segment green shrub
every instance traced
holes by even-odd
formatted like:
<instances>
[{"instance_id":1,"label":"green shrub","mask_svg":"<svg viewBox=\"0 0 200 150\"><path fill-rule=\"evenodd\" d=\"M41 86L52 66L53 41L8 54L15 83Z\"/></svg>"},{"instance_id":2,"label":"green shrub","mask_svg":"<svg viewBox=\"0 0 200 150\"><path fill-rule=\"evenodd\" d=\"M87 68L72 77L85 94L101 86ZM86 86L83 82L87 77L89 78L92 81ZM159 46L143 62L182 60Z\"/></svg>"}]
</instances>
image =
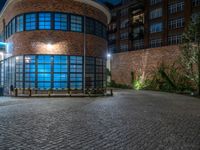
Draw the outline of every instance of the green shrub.
<instances>
[{"instance_id":1,"label":"green shrub","mask_svg":"<svg viewBox=\"0 0 200 150\"><path fill-rule=\"evenodd\" d=\"M119 84L112 80L109 84L108 82L108 87L118 88L125 89L130 89L131 87L125 84Z\"/></svg>"},{"instance_id":2,"label":"green shrub","mask_svg":"<svg viewBox=\"0 0 200 150\"><path fill-rule=\"evenodd\" d=\"M192 85L189 79L181 73L181 69L176 66L175 64L166 66L168 65L161 64L157 70L153 73L153 77L151 81L150 80L147 88L153 90L165 91L170 92L179 92L190 91L194 91L194 88L193 90Z\"/></svg>"},{"instance_id":3,"label":"green shrub","mask_svg":"<svg viewBox=\"0 0 200 150\"><path fill-rule=\"evenodd\" d=\"M148 82L142 79L142 75L140 75L137 77L136 78L134 72L131 72L131 78L132 88L136 90L140 90L144 89L148 86Z\"/></svg>"}]
</instances>

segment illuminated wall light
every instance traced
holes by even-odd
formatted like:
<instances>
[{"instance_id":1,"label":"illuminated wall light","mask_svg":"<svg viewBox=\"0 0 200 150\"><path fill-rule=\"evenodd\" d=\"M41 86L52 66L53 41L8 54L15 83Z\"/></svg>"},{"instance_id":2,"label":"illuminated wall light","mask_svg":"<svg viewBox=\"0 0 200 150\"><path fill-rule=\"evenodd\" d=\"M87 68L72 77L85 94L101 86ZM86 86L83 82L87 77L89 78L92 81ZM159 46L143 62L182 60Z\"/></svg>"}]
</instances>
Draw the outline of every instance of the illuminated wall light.
<instances>
[{"instance_id":1,"label":"illuminated wall light","mask_svg":"<svg viewBox=\"0 0 200 150\"><path fill-rule=\"evenodd\" d=\"M111 56L110 52L109 54L108 52L107 57L110 58Z\"/></svg>"},{"instance_id":2,"label":"illuminated wall light","mask_svg":"<svg viewBox=\"0 0 200 150\"><path fill-rule=\"evenodd\" d=\"M53 45L52 47L52 44L48 43L50 44L47 44L47 48L50 49L52 49Z\"/></svg>"}]
</instances>

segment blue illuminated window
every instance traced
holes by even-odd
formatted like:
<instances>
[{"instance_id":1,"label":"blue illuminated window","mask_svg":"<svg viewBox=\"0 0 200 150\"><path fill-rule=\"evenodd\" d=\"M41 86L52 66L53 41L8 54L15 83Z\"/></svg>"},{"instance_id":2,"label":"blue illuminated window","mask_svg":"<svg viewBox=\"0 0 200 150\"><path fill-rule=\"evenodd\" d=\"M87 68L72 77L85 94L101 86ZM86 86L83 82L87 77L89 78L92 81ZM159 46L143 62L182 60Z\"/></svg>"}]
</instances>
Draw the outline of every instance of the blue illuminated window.
<instances>
[{"instance_id":1,"label":"blue illuminated window","mask_svg":"<svg viewBox=\"0 0 200 150\"><path fill-rule=\"evenodd\" d=\"M35 73L29 73L31 74L26 74L25 77L25 81L29 82L30 81L34 82L35 80Z\"/></svg>"},{"instance_id":2,"label":"blue illuminated window","mask_svg":"<svg viewBox=\"0 0 200 150\"><path fill-rule=\"evenodd\" d=\"M38 88L41 89L50 89L51 87L51 83L49 82L39 82L38 84Z\"/></svg>"},{"instance_id":3,"label":"blue illuminated window","mask_svg":"<svg viewBox=\"0 0 200 150\"><path fill-rule=\"evenodd\" d=\"M48 30L51 29L51 13L39 13L39 29L43 29L46 30L44 29Z\"/></svg>"},{"instance_id":4,"label":"blue illuminated window","mask_svg":"<svg viewBox=\"0 0 200 150\"><path fill-rule=\"evenodd\" d=\"M19 56L13 57L13 61L10 61L12 58L5 60L5 67L7 70L5 73L5 77L7 85L14 82L13 86L14 84L18 88L36 88L39 90L46 90L50 89L57 90L66 90L69 88L73 90L83 90L83 56L77 56L55 55L26 55L24 56ZM106 62L100 58L86 57L86 75L85 73L86 88L103 88L106 84L106 75L105 77L106 69ZM12 73L13 78L10 76L11 74L8 70L14 73Z\"/></svg>"},{"instance_id":5,"label":"blue illuminated window","mask_svg":"<svg viewBox=\"0 0 200 150\"><path fill-rule=\"evenodd\" d=\"M68 72L68 68L67 65L61 64L55 64L54 67L54 72Z\"/></svg>"},{"instance_id":6,"label":"blue illuminated window","mask_svg":"<svg viewBox=\"0 0 200 150\"><path fill-rule=\"evenodd\" d=\"M158 32L162 32L163 30L163 23L161 22L157 23L154 23L150 25L150 32L153 33Z\"/></svg>"},{"instance_id":7,"label":"blue illuminated window","mask_svg":"<svg viewBox=\"0 0 200 150\"><path fill-rule=\"evenodd\" d=\"M68 88L68 56L54 56L54 79L53 77L54 83L54 89L60 88L63 89Z\"/></svg>"},{"instance_id":8,"label":"blue illuminated window","mask_svg":"<svg viewBox=\"0 0 200 150\"><path fill-rule=\"evenodd\" d=\"M54 56L54 63L56 63L60 64L60 63L64 64L68 63L68 57L66 56Z\"/></svg>"},{"instance_id":9,"label":"blue illuminated window","mask_svg":"<svg viewBox=\"0 0 200 150\"><path fill-rule=\"evenodd\" d=\"M36 59L35 61L36 57L33 55L29 55L25 56L25 63L35 63Z\"/></svg>"},{"instance_id":10,"label":"blue illuminated window","mask_svg":"<svg viewBox=\"0 0 200 150\"><path fill-rule=\"evenodd\" d=\"M54 81L59 82L66 82L68 78L67 74L63 74L65 73L61 74L55 73L54 76Z\"/></svg>"},{"instance_id":11,"label":"blue illuminated window","mask_svg":"<svg viewBox=\"0 0 200 150\"><path fill-rule=\"evenodd\" d=\"M70 56L70 63L73 64L82 64L83 63L82 60L83 62L82 57L78 56Z\"/></svg>"},{"instance_id":12,"label":"blue illuminated window","mask_svg":"<svg viewBox=\"0 0 200 150\"><path fill-rule=\"evenodd\" d=\"M73 89L82 89L82 82L71 82L70 84L70 88Z\"/></svg>"},{"instance_id":13,"label":"blue illuminated window","mask_svg":"<svg viewBox=\"0 0 200 150\"><path fill-rule=\"evenodd\" d=\"M70 74L70 81L78 82L77 81L79 82L82 81L82 74Z\"/></svg>"},{"instance_id":14,"label":"blue illuminated window","mask_svg":"<svg viewBox=\"0 0 200 150\"><path fill-rule=\"evenodd\" d=\"M38 72L42 72L40 73L45 72L51 72L51 64L38 64Z\"/></svg>"},{"instance_id":15,"label":"blue illuminated window","mask_svg":"<svg viewBox=\"0 0 200 150\"><path fill-rule=\"evenodd\" d=\"M51 63L51 56L38 56L38 63Z\"/></svg>"},{"instance_id":16,"label":"blue illuminated window","mask_svg":"<svg viewBox=\"0 0 200 150\"><path fill-rule=\"evenodd\" d=\"M70 72L80 72L78 73L82 72L83 68L82 70L82 65L75 64L71 64L70 67Z\"/></svg>"},{"instance_id":17,"label":"blue illuminated window","mask_svg":"<svg viewBox=\"0 0 200 150\"><path fill-rule=\"evenodd\" d=\"M70 56L70 88L73 89L82 89L82 85L83 75L82 76L83 69L83 65L82 67L83 62L82 57L78 56Z\"/></svg>"},{"instance_id":18,"label":"blue illuminated window","mask_svg":"<svg viewBox=\"0 0 200 150\"><path fill-rule=\"evenodd\" d=\"M58 30L79 32L83 32L84 28L84 21L83 16L78 15L74 14L63 13L47 12L40 12L36 13L27 13L19 15L11 20L5 27L4 32L4 36L6 39L10 37L13 34L17 32L38 30ZM108 37L107 36L107 31L106 26L94 19L87 17L86 18L86 32L87 34L91 34L104 38Z\"/></svg>"},{"instance_id":19,"label":"blue illuminated window","mask_svg":"<svg viewBox=\"0 0 200 150\"><path fill-rule=\"evenodd\" d=\"M83 18L80 16L75 15L71 15L71 31L80 32L84 31L83 30L82 28L83 22Z\"/></svg>"},{"instance_id":20,"label":"blue illuminated window","mask_svg":"<svg viewBox=\"0 0 200 150\"><path fill-rule=\"evenodd\" d=\"M16 18L16 31L19 32L23 31L24 29L24 17L25 16L21 15L17 17Z\"/></svg>"},{"instance_id":21,"label":"blue illuminated window","mask_svg":"<svg viewBox=\"0 0 200 150\"><path fill-rule=\"evenodd\" d=\"M67 14L56 13L55 16L55 20L54 24L55 22L54 26L56 30L65 30L66 32L67 28Z\"/></svg>"},{"instance_id":22,"label":"blue illuminated window","mask_svg":"<svg viewBox=\"0 0 200 150\"><path fill-rule=\"evenodd\" d=\"M57 88L60 89L60 88L63 89L68 88L68 83L66 82L54 82L54 88L57 89Z\"/></svg>"},{"instance_id":23,"label":"blue illuminated window","mask_svg":"<svg viewBox=\"0 0 200 150\"><path fill-rule=\"evenodd\" d=\"M35 64L26 64L25 67L25 72L35 72L36 71L35 66Z\"/></svg>"},{"instance_id":24,"label":"blue illuminated window","mask_svg":"<svg viewBox=\"0 0 200 150\"><path fill-rule=\"evenodd\" d=\"M27 82L29 81L25 82L25 88L35 88L35 82Z\"/></svg>"},{"instance_id":25,"label":"blue illuminated window","mask_svg":"<svg viewBox=\"0 0 200 150\"><path fill-rule=\"evenodd\" d=\"M39 73L38 76L38 81L51 81L51 74L47 73Z\"/></svg>"},{"instance_id":26,"label":"blue illuminated window","mask_svg":"<svg viewBox=\"0 0 200 150\"><path fill-rule=\"evenodd\" d=\"M26 14L26 25L25 23L26 30L35 30L36 28L36 14Z\"/></svg>"}]
</instances>

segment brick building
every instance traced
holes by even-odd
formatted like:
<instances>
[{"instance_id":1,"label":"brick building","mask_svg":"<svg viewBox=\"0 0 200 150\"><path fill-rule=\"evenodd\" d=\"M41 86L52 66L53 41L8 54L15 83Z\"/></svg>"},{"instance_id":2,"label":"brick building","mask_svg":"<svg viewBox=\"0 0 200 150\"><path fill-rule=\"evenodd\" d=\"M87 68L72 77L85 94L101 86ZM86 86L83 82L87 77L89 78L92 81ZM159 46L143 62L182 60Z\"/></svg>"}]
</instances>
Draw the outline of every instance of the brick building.
<instances>
[{"instance_id":1,"label":"brick building","mask_svg":"<svg viewBox=\"0 0 200 150\"><path fill-rule=\"evenodd\" d=\"M200 0L147 0L143 1L139 0L123 0L122 5L115 7L112 11L112 18L111 22L109 26L109 50L112 54L111 68L112 74L112 79L119 83L130 84L131 80L130 72L137 72L137 74L141 74L142 76L146 76L158 66L161 62L165 62L171 63L177 60L177 59L180 54L178 45L182 42L182 34L190 21L200 14Z\"/></svg>"},{"instance_id":2,"label":"brick building","mask_svg":"<svg viewBox=\"0 0 200 150\"><path fill-rule=\"evenodd\" d=\"M110 20L110 14L107 8L96 2L89 0L85 1L79 0L53 0L49 1L45 0L8 0L0 14L0 24L1 42L5 44L4 57L0 65L0 81L1 85L4 89L4 93L7 94L11 85L19 89L32 89L45 91L50 89L55 90L63 90L72 89L82 91L86 88L103 88L105 85L105 65L107 50L107 25Z\"/></svg>"}]
</instances>

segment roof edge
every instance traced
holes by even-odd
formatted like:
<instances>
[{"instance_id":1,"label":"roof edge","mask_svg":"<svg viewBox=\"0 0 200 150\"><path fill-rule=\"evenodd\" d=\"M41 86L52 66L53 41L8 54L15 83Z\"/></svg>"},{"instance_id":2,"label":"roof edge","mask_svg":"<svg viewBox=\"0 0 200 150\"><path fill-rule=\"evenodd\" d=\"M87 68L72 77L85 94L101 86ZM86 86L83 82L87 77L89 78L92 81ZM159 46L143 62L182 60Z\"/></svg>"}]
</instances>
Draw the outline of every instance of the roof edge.
<instances>
[{"instance_id":1,"label":"roof edge","mask_svg":"<svg viewBox=\"0 0 200 150\"><path fill-rule=\"evenodd\" d=\"M75 1L87 4L92 6L100 10L106 15L107 19L107 23L109 24L111 20L111 15L109 9L105 6L94 1L90 0L73 0ZM21 0L7 0L7 1L4 6L1 12L0 13L0 18L2 17L5 11L10 4L14 1L16 2Z\"/></svg>"}]
</instances>

